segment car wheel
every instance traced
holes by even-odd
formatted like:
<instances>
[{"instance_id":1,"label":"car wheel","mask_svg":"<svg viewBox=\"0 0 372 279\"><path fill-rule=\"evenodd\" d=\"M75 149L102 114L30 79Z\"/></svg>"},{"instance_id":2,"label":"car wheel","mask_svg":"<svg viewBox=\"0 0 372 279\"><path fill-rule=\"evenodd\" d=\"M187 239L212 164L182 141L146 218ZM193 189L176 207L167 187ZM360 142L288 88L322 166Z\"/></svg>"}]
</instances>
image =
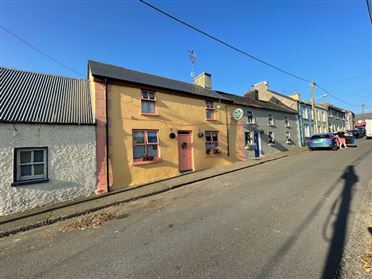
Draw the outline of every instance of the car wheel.
<instances>
[{"instance_id":1,"label":"car wheel","mask_svg":"<svg viewBox=\"0 0 372 279\"><path fill-rule=\"evenodd\" d=\"M314 151L314 149L309 147L309 151Z\"/></svg>"},{"instance_id":2,"label":"car wheel","mask_svg":"<svg viewBox=\"0 0 372 279\"><path fill-rule=\"evenodd\" d=\"M338 146L336 145L334 145L331 149L331 150L336 151L338 150Z\"/></svg>"}]
</instances>

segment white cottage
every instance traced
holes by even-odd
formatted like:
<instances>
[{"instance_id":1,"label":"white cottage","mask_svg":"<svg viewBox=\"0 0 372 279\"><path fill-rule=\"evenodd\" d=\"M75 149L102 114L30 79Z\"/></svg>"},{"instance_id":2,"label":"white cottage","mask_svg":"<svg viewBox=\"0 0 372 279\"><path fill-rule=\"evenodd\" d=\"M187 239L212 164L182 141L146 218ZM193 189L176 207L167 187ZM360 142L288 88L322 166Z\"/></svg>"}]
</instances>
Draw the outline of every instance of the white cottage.
<instances>
[{"instance_id":1,"label":"white cottage","mask_svg":"<svg viewBox=\"0 0 372 279\"><path fill-rule=\"evenodd\" d=\"M90 195L94 192L96 183L95 124L92 109L88 81L6 68L0 68L0 78L1 82L0 95L0 216L6 215L34 208Z\"/></svg>"}]
</instances>

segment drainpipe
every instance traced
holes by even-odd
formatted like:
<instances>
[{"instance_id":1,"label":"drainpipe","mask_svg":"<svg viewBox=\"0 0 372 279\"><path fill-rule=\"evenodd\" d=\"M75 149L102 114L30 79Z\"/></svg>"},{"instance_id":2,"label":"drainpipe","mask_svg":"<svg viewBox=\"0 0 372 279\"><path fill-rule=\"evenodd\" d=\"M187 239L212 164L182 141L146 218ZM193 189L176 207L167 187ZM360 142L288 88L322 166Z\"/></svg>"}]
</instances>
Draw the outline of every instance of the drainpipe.
<instances>
[{"instance_id":1,"label":"drainpipe","mask_svg":"<svg viewBox=\"0 0 372 279\"><path fill-rule=\"evenodd\" d=\"M108 193L110 191L110 187L109 169L109 136L108 113L108 93L107 78L105 78L105 104L106 108L105 110L106 122L105 126L106 130L106 171L107 185L107 189Z\"/></svg>"},{"instance_id":2,"label":"drainpipe","mask_svg":"<svg viewBox=\"0 0 372 279\"><path fill-rule=\"evenodd\" d=\"M228 105L225 105L226 120L226 124L227 138L227 154L228 158L230 156L229 143L229 134L228 119Z\"/></svg>"}]
</instances>

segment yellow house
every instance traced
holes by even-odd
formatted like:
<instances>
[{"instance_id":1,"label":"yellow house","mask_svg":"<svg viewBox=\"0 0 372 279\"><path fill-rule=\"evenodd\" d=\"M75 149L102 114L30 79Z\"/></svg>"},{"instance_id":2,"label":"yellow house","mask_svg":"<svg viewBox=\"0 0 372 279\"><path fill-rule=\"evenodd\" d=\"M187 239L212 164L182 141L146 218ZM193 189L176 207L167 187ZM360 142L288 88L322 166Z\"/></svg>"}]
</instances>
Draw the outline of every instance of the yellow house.
<instances>
[{"instance_id":1,"label":"yellow house","mask_svg":"<svg viewBox=\"0 0 372 279\"><path fill-rule=\"evenodd\" d=\"M235 160L235 138L230 139L227 135L236 134L236 125L231 125L231 101L211 89L211 75L204 73L197 77L194 84L182 82L166 78L130 70L116 66L92 61L88 62L88 71L91 89L93 109L97 122L97 193L105 192L112 188L131 187L176 176L186 172L200 170L229 164Z\"/></svg>"}]
</instances>

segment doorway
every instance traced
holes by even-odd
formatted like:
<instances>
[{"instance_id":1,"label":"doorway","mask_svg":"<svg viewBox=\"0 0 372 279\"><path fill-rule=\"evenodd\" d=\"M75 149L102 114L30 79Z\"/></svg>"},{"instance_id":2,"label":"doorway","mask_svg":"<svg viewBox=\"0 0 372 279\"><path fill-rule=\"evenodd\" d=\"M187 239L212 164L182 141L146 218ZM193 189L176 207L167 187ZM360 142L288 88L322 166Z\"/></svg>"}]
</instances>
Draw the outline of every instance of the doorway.
<instances>
[{"instance_id":1,"label":"doorway","mask_svg":"<svg viewBox=\"0 0 372 279\"><path fill-rule=\"evenodd\" d=\"M193 171L193 159L192 161L193 154L192 135L191 131L178 131L178 143L179 165L179 171L182 172Z\"/></svg>"},{"instance_id":2,"label":"doorway","mask_svg":"<svg viewBox=\"0 0 372 279\"><path fill-rule=\"evenodd\" d=\"M261 152L260 149L260 133L258 131L254 131L254 145L255 157L260 157Z\"/></svg>"}]
</instances>

